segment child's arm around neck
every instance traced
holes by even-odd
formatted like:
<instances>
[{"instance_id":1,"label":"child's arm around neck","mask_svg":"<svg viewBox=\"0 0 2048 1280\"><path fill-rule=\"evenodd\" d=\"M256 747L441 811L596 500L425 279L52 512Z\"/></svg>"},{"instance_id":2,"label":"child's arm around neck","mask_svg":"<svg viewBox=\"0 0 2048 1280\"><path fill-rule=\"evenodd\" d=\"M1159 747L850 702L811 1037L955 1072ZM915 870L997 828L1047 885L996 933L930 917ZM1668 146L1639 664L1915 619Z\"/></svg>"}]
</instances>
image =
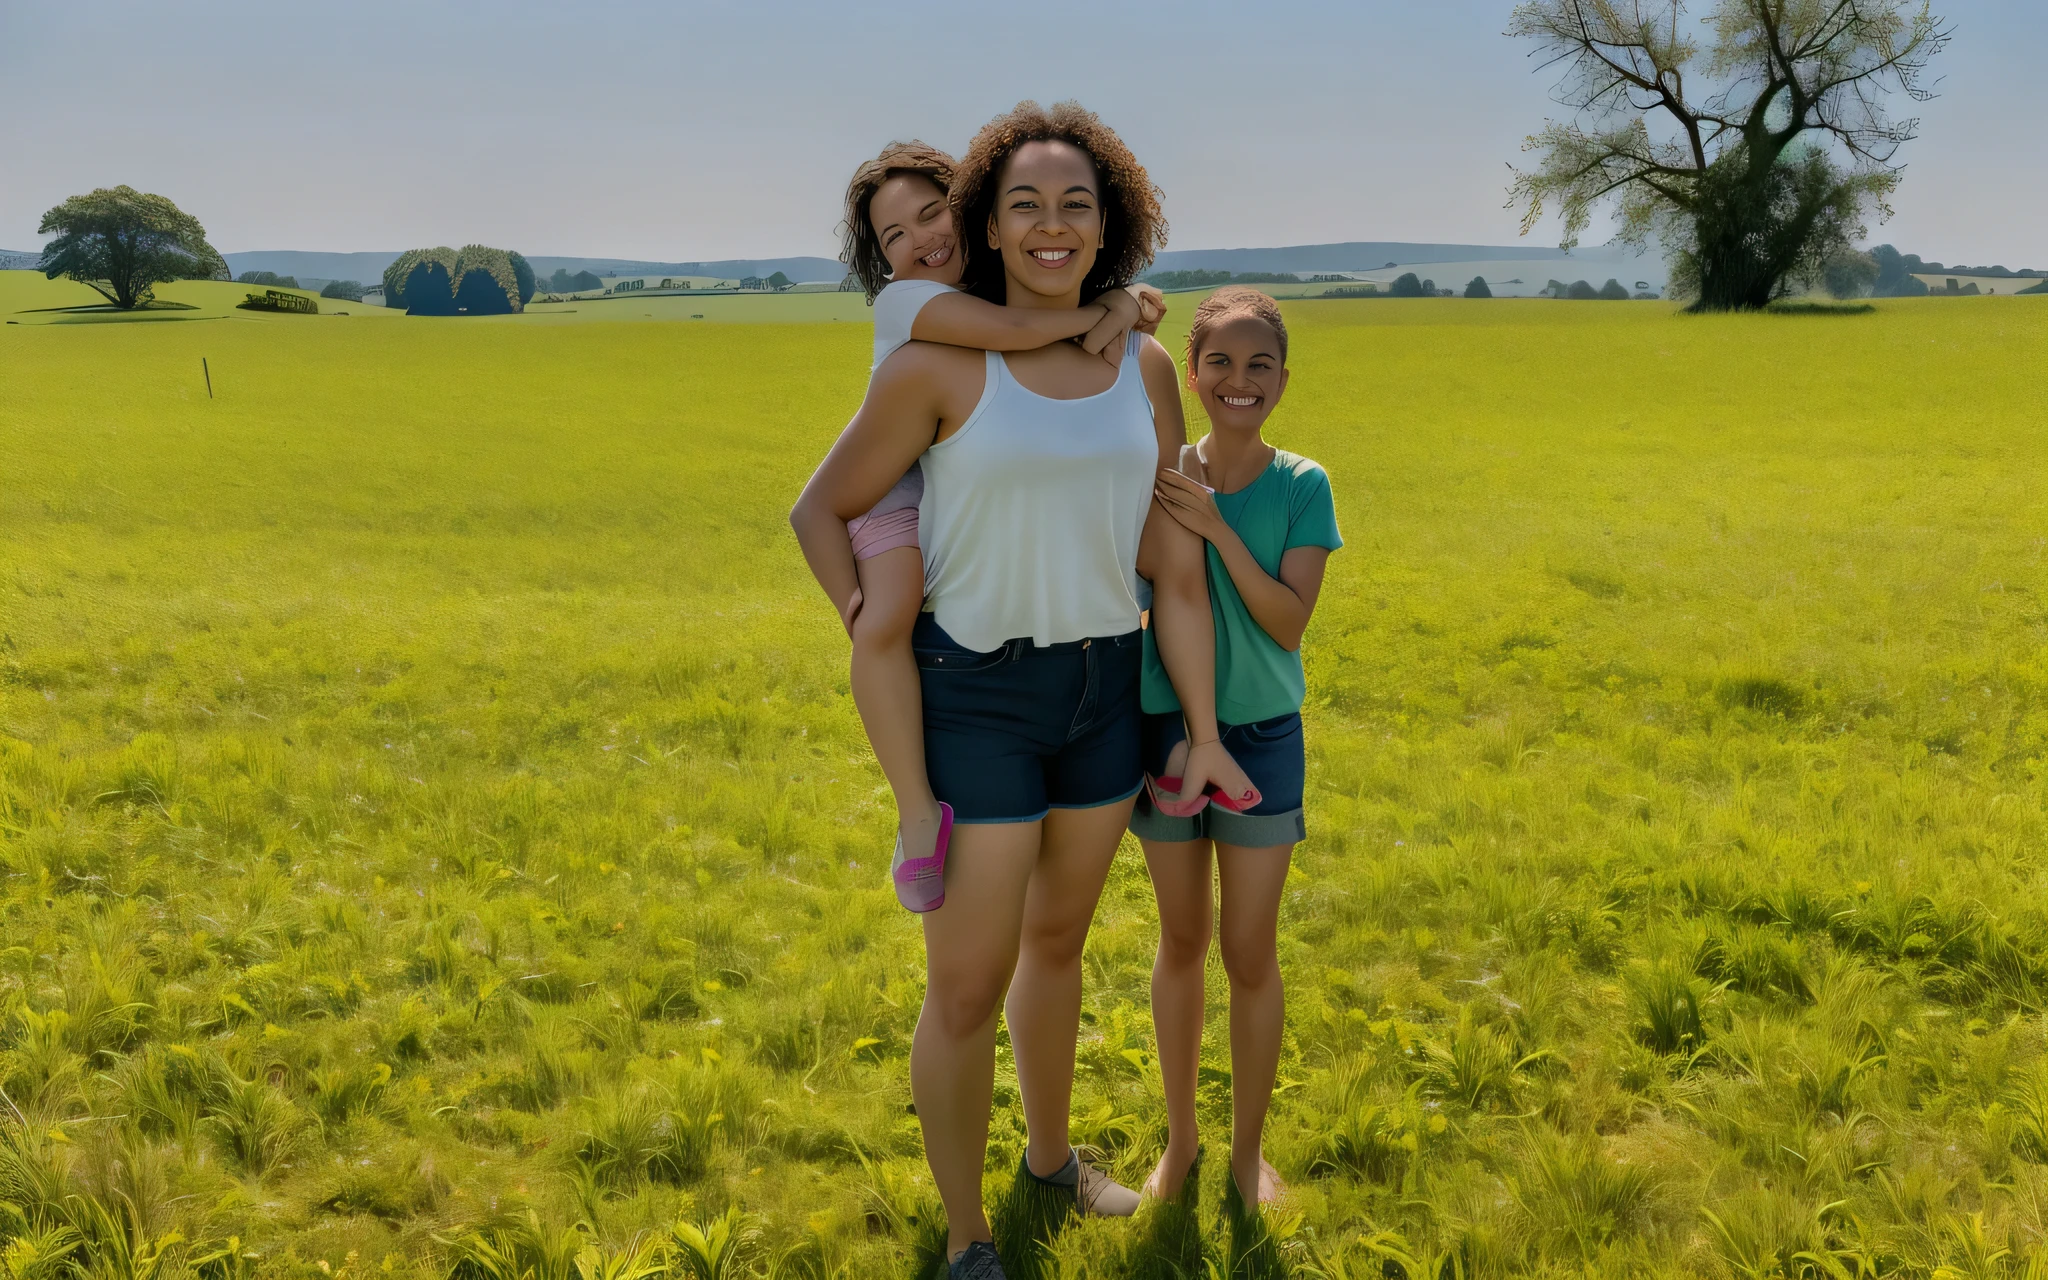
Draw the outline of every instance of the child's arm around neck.
<instances>
[{"instance_id":1,"label":"child's arm around neck","mask_svg":"<svg viewBox=\"0 0 2048 1280\"><path fill-rule=\"evenodd\" d=\"M1003 352L1034 350L1060 341L1092 334L1106 341L1088 344L1092 350L1101 351L1109 339L1138 326L1141 317L1139 301L1127 290L1112 290L1094 303L1079 308L1053 310L999 305L957 290L932 297L917 313L911 336L918 340L966 348ZM1121 347L1114 354L1121 360Z\"/></svg>"}]
</instances>

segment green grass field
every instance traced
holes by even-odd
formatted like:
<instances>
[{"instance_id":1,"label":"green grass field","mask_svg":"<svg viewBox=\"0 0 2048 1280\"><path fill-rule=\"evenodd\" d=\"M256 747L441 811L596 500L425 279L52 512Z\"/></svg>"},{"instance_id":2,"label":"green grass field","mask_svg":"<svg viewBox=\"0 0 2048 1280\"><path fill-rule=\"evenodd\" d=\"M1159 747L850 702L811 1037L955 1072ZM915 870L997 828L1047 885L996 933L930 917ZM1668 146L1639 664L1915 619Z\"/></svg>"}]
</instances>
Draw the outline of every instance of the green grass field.
<instances>
[{"instance_id":1,"label":"green grass field","mask_svg":"<svg viewBox=\"0 0 2048 1280\"><path fill-rule=\"evenodd\" d=\"M715 324L707 307L841 298L697 300L704 323L358 322L235 314L229 323L0 327L0 1045L0 1261L9 1277L459 1276L462 1280L635 1280L656 1264L686 1275L910 1275L937 1228L905 1075L923 975L917 930L884 885L891 812L846 692L844 642L783 524L788 502L862 392L870 339L860 323ZM1293 1190L1263 1234L1218 1218L1223 1160L1209 1160L1199 1207L1067 1227L1045 1249L1012 1249L1013 1276L1989 1276L2048 1267L2048 512L2047 301L1885 303L1871 316L1683 317L1658 304L1292 302L1294 385L1273 434L1329 466L1346 537L1309 637L1311 828L1284 911L1290 1030L1268 1150ZM1136 847L1121 855L1091 941L1075 1130L1127 1179L1141 1176L1164 1138L1145 996L1155 924ZM1012 1241L1029 1232L1006 1196L1023 1134L1004 1060L987 1185ZM1229 1078L1218 967L1203 1097L1212 1158L1224 1142Z\"/></svg>"}]
</instances>

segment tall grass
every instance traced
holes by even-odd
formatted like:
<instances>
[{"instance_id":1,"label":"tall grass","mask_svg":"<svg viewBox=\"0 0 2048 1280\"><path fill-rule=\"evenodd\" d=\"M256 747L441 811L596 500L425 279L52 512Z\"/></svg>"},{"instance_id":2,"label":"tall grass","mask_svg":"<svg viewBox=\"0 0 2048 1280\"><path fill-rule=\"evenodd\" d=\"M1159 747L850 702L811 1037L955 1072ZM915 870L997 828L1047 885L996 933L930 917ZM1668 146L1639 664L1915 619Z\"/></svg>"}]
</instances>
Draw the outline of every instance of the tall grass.
<instances>
[{"instance_id":1,"label":"tall grass","mask_svg":"<svg viewBox=\"0 0 2048 1280\"><path fill-rule=\"evenodd\" d=\"M14 1277L432 1277L857 1276L928 1271L944 1238L904 1070L923 984L918 932L884 885L891 810L846 694L843 636L805 577L781 513L861 389L865 332L853 326L541 324L117 325L0 329L0 1128L0 1265ZM1198 1100L1210 1152L1186 1199L1125 1222L1075 1222L1014 1197L1023 1120L1004 1047L986 1185L1018 1274L1048 1276L1987 1275L2048 1267L2047 615L2042 596L2047 455L2031 373L2048 347L2048 315L2024 298L1960 308L1895 303L1865 317L1675 318L1660 308L1293 303L1295 379L1275 435L1331 468L1346 536L1310 638L1310 831L1282 906L1289 1026L1268 1149L1291 1193L1263 1216L1230 1201L1224 1143L1230 1087L1217 967ZM1090 941L1074 1131L1124 1178L1142 1179L1165 1139L1146 1000L1154 926L1141 862L1125 851Z\"/></svg>"}]
</instances>

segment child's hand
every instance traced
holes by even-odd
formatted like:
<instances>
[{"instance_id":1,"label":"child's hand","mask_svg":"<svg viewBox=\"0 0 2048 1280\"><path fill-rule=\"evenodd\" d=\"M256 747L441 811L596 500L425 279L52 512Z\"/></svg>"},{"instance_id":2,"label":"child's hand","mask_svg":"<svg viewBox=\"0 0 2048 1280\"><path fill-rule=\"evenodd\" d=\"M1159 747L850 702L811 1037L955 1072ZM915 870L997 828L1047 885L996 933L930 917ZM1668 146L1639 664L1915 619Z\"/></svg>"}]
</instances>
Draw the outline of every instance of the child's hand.
<instances>
[{"instance_id":1,"label":"child's hand","mask_svg":"<svg viewBox=\"0 0 2048 1280\"><path fill-rule=\"evenodd\" d=\"M1136 298L1140 305L1140 318L1134 329L1149 336L1155 335L1167 309L1163 293L1151 284L1133 283L1125 289Z\"/></svg>"},{"instance_id":2,"label":"child's hand","mask_svg":"<svg viewBox=\"0 0 2048 1280\"><path fill-rule=\"evenodd\" d=\"M852 636L854 626L863 606L864 598L860 588L856 586L840 611L842 623L849 636Z\"/></svg>"},{"instance_id":3,"label":"child's hand","mask_svg":"<svg viewBox=\"0 0 2048 1280\"><path fill-rule=\"evenodd\" d=\"M1092 354L1098 354L1113 365L1121 366L1127 336L1142 318L1139 300L1126 290L1111 290L1098 299L1095 305L1102 307L1107 314L1081 340L1082 348Z\"/></svg>"},{"instance_id":4,"label":"child's hand","mask_svg":"<svg viewBox=\"0 0 2048 1280\"><path fill-rule=\"evenodd\" d=\"M1174 470L1160 470L1155 479L1155 497L1170 516L1185 528L1213 544L1227 527L1214 500L1213 490Z\"/></svg>"}]
</instances>

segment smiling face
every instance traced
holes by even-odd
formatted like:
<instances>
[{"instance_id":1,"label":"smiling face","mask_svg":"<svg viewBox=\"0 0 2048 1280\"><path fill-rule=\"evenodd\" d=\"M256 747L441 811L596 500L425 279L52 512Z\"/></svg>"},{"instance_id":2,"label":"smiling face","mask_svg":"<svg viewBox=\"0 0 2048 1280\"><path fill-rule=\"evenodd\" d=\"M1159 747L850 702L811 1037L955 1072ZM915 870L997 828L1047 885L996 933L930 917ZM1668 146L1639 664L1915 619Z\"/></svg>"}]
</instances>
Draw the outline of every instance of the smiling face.
<instances>
[{"instance_id":1,"label":"smiling face","mask_svg":"<svg viewBox=\"0 0 2048 1280\"><path fill-rule=\"evenodd\" d=\"M1082 286L1102 245L1105 225L1099 177L1089 153L1065 141L1034 141L1023 144L1003 163L995 179L996 196L987 231L989 247L1000 251L1009 288L1007 300L1011 305L1079 305Z\"/></svg>"},{"instance_id":2,"label":"smiling face","mask_svg":"<svg viewBox=\"0 0 2048 1280\"><path fill-rule=\"evenodd\" d=\"M893 280L926 279L957 286L961 276L963 258L946 192L923 174L900 173L890 176L876 189L869 206L869 217L884 256L890 266Z\"/></svg>"},{"instance_id":3,"label":"smiling face","mask_svg":"<svg viewBox=\"0 0 2048 1280\"><path fill-rule=\"evenodd\" d=\"M1255 315L1235 315L1218 322L1203 335L1187 376L1215 428L1257 432L1280 401L1288 381L1283 345L1273 327Z\"/></svg>"}]
</instances>

